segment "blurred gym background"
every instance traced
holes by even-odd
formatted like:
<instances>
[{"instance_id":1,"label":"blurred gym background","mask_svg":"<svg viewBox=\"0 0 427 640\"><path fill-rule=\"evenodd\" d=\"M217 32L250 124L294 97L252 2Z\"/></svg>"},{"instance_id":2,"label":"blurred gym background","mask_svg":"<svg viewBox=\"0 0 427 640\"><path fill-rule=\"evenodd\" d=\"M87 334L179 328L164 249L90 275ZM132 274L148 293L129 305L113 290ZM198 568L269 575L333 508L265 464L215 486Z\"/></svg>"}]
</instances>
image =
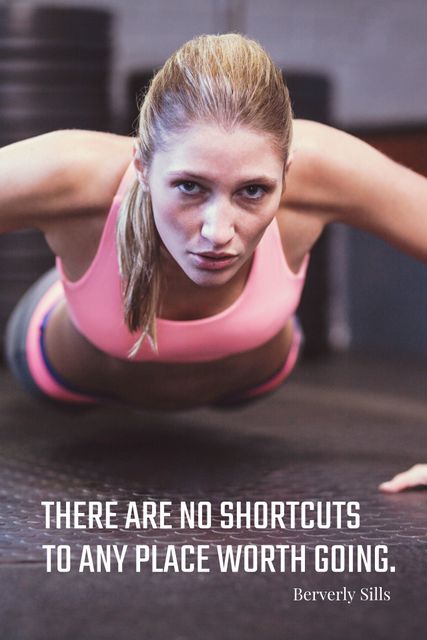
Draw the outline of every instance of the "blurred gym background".
<instances>
[{"instance_id":1,"label":"blurred gym background","mask_svg":"<svg viewBox=\"0 0 427 640\"><path fill-rule=\"evenodd\" d=\"M176 0L92 0L84 4L79 0L56 0L52 5L29 0L0 1L0 146L57 128L89 128L131 135L135 125L137 99L151 74L183 42L197 34L238 31L260 40L283 70L292 94L296 116L330 123L359 136L402 163L427 176L427 85L425 69L426 52L427 10L426 0L387 1L357 0L299 0ZM300 312L308 340L308 354L350 350L385 355L418 356L427 354L427 268L366 234L338 226L327 233L313 253L310 275ZM35 278L51 265L52 259L41 237L29 230L0 237L0 321L1 329L17 299Z\"/></svg>"}]
</instances>

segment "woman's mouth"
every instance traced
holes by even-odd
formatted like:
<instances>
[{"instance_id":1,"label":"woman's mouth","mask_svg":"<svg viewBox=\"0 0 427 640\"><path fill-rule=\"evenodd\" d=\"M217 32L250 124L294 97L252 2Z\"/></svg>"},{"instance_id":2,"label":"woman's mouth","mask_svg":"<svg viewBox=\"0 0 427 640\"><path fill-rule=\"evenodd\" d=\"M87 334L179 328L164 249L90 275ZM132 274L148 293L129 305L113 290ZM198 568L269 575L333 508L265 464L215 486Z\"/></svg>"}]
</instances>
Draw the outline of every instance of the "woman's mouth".
<instances>
[{"instance_id":1,"label":"woman's mouth","mask_svg":"<svg viewBox=\"0 0 427 640\"><path fill-rule=\"evenodd\" d=\"M219 270L227 267L233 264L237 260L238 256L237 254L222 252L205 252L195 253L191 252L190 254L196 266L203 269L214 270Z\"/></svg>"}]
</instances>

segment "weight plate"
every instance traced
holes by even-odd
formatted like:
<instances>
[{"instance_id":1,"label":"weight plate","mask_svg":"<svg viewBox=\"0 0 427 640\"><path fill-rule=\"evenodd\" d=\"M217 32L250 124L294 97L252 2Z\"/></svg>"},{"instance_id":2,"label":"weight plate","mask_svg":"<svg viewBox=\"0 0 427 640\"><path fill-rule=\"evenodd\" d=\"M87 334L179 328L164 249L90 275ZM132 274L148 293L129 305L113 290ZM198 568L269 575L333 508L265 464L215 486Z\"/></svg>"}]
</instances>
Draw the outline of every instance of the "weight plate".
<instances>
[{"instance_id":1,"label":"weight plate","mask_svg":"<svg viewBox=\"0 0 427 640\"><path fill-rule=\"evenodd\" d=\"M86 43L76 46L75 44L60 40L51 42L47 42L43 40L30 39L26 40L0 39L0 59L3 61L44 61L69 62L85 64L87 61L102 64L109 64L111 48L108 46L99 45L95 40L93 43Z\"/></svg>"},{"instance_id":2,"label":"weight plate","mask_svg":"<svg viewBox=\"0 0 427 640\"><path fill-rule=\"evenodd\" d=\"M61 39L81 43L97 41L109 42L111 37L112 15L104 10L64 7L36 7L18 3L4 7L0 7L0 38L7 37L23 38L36 36L45 39Z\"/></svg>"},{"instance_id":3,"label":"weight plate","mask_svg":"<svg viewBox=\"0 0 427 640\"><path fill-rule=\"evenodd\" d=\"M93 86L101 86L109 81L109 67L105 61L99 62L86 61L86 63L79 64L74 61L58 61L12 60L6 61L0 59L0 83L15 84L58 85L82 85L93 84Z\"/></svg>"},{"instance_id":4,"label":"weight plate","mask_svg":"<svg viewBox=\"0 0 427 640\"><path fill-rule=\"evenodd\" d=\"M85 90L71 90L64 87L58 88L54 86L42 88L20 86L0 85L0 112L7 113L9 110L22 112L37 112L41 110L60 112L65 110L69 112L104 109L105 105L108 104L108 94L106 90L96 88Z\"/></svg>"},{"instance_id":5,"label":"weight plate","mask_svg":"<svg viewBox=\"0 0 427 640\"><path fill-rule=\"evenodd\" d=\"M32 132L30 137L54 130L71 128L72 129L108 130L110 121L106 111L96 112L75 113L69 114L63 113L59 114L55 113L50 114L42 113L35 115L27 114L26 118L18 114L14 117L9 114L7 120L0 111L0 135L11 134L13 130L24 130Z\"/></svg>"}]
</instances>

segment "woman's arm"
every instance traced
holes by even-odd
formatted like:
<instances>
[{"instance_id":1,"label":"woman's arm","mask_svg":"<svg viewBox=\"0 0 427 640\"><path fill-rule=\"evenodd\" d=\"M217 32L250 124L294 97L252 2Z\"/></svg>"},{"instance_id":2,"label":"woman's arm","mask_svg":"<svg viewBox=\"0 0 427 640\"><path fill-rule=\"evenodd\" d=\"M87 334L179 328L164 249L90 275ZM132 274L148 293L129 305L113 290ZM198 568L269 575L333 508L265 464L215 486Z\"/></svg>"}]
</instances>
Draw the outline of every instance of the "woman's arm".
<instances>
[{"instance_id":1,"label":"woman's arm","mask_svg":"<svg viewBox=\"0 0 427 640\"><path fill-rule=\"evenodd\" d=\"M70 199L73 194L73 182L68 155L66 149L69 144L69 131L57 131L9 145L0 149L0 231L4 232L29 227L41 228L55 215L60 214L68 208Z\"/></svg>"},{"instance_id":2,"label":"woman's arm","mask_svg":"<svg viewBox=\"0 0 427 640\"><path fill-rule=\"evenodd\" d=\"M42 135L0 148L0 233L30 227L46 232L63 219L76 214L88 214L102 210L109 206L120 178L130 160L132 141L123 137L104 133L74 130L62 130Z\"/></svg>"},{"instance_id":3,"label":"woman's arm","mask_svg":"<svg viewBox=\"0 0 427 640\"><path fill-rule=\"evenodd\" d=\"M304 196L294 194L295 203L305 209L311 209L327 223L332 222L341 222L375 234L405 252L420 260L427 262L427 179L398 164L364 142L350 135L322 124L305 121L295 121L295 168L303 178L303 183L307 185Z\"/></svg>"}]
</instances>

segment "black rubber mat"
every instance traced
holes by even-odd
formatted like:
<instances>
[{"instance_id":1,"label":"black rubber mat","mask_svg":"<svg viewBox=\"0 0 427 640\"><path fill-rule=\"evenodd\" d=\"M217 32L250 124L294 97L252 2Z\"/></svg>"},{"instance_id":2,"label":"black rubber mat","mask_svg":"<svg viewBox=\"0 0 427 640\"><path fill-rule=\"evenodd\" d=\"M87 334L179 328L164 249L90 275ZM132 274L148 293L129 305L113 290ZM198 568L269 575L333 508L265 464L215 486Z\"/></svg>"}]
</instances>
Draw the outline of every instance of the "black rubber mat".
<instances>
[{"instance_id":1,"label":"black rubber mat","mask_svg":"<svg viewBox=\"0 0 427 640\"><path fill-rule=\"evenodd\" d=\"M1 371L0 535L1 637L20 640L139 638L180 640L213 639L359 639L362 633L373 639L397 640L424 636L427 557L427 491L417 490L388 496L378 492L377 484L413 463L425 460L427 432L424 363L369 362L353 357L303 366L277 394L243 410L218 412L203 410L170 414L125 412L116 408L94 409L70 414L54 407L41 405L18 390L7 372ZM346 547L386 545L395 572L315 572L310 562L305 572L221 573L214 561L218 545L286 545L305 545L309 556L317 544ZM302 501L360 502L360 525L357 529L335 528L335 517L330 528L221 528L219 503ZM171 529L46 529L41 501L95 501L117 501L117 520L122 522L129 501L171 501ZM159 558L164 559L170 545L207 545L210 573L136 573L133 562L125 560L122 573L79 573L77 568L83 545L156 545ZM213 517L210 529L180 529L179 502L210 501ZM352 602L294 601L295 588L307 591L365 590L370 600ZM72 570L68 573L47 573L43 545L70 545L72 552ZM390 602L381 598L390 591Z\"/></svg>"}]
</instances>

